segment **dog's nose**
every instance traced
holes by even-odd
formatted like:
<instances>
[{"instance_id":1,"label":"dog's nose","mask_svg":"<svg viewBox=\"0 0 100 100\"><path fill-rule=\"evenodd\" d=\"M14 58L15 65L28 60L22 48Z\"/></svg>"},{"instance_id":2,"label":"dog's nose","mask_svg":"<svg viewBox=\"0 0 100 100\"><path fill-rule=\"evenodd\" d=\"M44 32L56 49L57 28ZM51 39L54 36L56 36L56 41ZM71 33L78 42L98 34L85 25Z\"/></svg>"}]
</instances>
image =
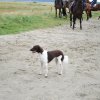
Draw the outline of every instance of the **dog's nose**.
<instances>
[{"instance_id":1,"label":"dog's nose","mask_svg":"<svg viewBox=\"0 0 100 100\"><path fill-rule=\"evenodd\" d=\"M32 49L29 50L32 51Z\"/></svg>"}]
</instances>

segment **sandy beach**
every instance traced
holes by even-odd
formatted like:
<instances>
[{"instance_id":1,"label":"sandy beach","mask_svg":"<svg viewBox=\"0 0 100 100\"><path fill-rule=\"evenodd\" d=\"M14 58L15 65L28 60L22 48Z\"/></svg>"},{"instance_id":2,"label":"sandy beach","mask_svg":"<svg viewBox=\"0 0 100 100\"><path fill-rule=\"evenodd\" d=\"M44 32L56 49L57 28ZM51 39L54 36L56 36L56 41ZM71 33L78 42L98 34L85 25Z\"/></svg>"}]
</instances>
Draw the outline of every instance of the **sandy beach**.
<instances>
[{"instance_id":1,"label":"sandy beach","mask_svg":"<svg viewBox=\"0 0 100 100\"><path fill-rule=\"evenodd\" d=\"M88 21L83 20L83 30L79 30L79 25L76 26L75 30L72 30L69 26L69 24L52 28L35 30L14 35L8 35L0 36L0 100L100 100L100 20L96 19L91 19ZM44 49L51 50L58 49L63 51L65 55L69 55L69 64L64 66L64 70L63 75L58 75L57 72L57 68L55 62L53 61L48 65L49 67L49 71L48 78L45 78L44 75L39 75L40 64L38 54L33 54L28 50L37 44L41 45ZM78 25L78 20L77 23Z\"/></svg>"}]
</instances>

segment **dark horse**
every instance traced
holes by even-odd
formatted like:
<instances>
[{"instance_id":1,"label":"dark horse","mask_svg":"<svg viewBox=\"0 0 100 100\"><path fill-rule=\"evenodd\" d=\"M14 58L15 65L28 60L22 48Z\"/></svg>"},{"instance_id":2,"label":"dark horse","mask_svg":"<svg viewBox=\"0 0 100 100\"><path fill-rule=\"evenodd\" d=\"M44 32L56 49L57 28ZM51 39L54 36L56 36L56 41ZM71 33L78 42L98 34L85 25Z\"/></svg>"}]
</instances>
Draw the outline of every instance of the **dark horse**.
<instances>
[{"instance_id":1,"label":"dark horse","mask_svg":"<svg viewBox=\"0 0 100 100\"><path fill-rule=\"evenodd\" d=\"M82 4L82 0L75 0L72 2L71 2L70 6L71 5L69 9L70 11L70 28L72 25L72 21L73 23L73 30L75 28L75 24L77 17L80 21L80 29L82 29L82 17L83 11Z\"/></svg>"},{"instance_id":2,"label":"dark horse","mask_svg":"<svg viewBox=\"0 0 100 100\"><path fill-rule=\"evenodd\" d=\"M57 18L57 8L59 11L59 17L63 16L62 15L67 17L66 7L67 9L68 7L68 1L66 0L55 0L55 6L56 16Z\"/></svg>"},{"instance_id":3,"label":"dark horse","mask_svg":"<svg viewBox=\"0 0 100 100\"><path fill-rule=\"evenodd\" d=\"M63 16L62 15L62 12L63 4L62 0L55 0L55 6L56 16L57 18L57 10L59 10L59 17Z\"/></svg>"},{"instance_id":4,"label":"dark horse","mask_svg":"<svg viewBox=\"0 0 100 100\"><path fill-rule=\"evenodd\" d=\"M63 5L62 12L63 16L66 16L67 18L67 9L66 8L70 9L69 8L69 4L68 0L63 0Z\"/></svg>"}]
</instances>

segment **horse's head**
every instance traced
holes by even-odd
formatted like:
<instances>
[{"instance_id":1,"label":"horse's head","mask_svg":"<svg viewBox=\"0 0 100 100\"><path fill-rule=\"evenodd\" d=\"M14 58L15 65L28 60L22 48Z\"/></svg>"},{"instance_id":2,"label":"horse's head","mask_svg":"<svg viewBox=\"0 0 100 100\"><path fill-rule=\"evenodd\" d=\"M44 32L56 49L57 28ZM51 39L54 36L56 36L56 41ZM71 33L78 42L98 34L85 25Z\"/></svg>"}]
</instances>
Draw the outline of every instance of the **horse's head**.
<instances>
[{"instance_id":1,"label":"horse's head","mask_svg":"<svg viewBox=\"0 0 100 100\"><path fill-rule=\"evenodd\" d=\"M82 10L82 0L75 0L76 4L76 7L79 11L79 9Z\"/></svg>"}]
</instances>

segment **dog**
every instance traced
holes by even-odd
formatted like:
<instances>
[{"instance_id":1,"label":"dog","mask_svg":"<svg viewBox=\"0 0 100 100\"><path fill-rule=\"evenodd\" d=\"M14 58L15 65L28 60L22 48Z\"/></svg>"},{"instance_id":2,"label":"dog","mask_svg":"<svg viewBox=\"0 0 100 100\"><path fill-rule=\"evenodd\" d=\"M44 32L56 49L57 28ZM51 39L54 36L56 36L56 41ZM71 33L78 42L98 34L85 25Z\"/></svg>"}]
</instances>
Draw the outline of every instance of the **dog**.
<instances>
[{"instance_id":1,"label":"dog","mask_svg":"<svg viewBox=\"0 0 100 100\"><path fill-rule=\"evenodd\" d=\"M40 58L41 66L40 74L42 74L43 66L45 67L45 77L48 77L48 63L50 63L55 57L55 61L57 65L58 63L60 66L58 68L58 74L61 75L63 71L63 65L62 67L63 63L68 63L68 56L64 56L63 52L59 50L48 51L43 49L43 48L38 45L34 45L36 46L32 46L34 47L29 50L33 52L31 53L36 53L40 54Z\"/></svg>"}]
</instances>

